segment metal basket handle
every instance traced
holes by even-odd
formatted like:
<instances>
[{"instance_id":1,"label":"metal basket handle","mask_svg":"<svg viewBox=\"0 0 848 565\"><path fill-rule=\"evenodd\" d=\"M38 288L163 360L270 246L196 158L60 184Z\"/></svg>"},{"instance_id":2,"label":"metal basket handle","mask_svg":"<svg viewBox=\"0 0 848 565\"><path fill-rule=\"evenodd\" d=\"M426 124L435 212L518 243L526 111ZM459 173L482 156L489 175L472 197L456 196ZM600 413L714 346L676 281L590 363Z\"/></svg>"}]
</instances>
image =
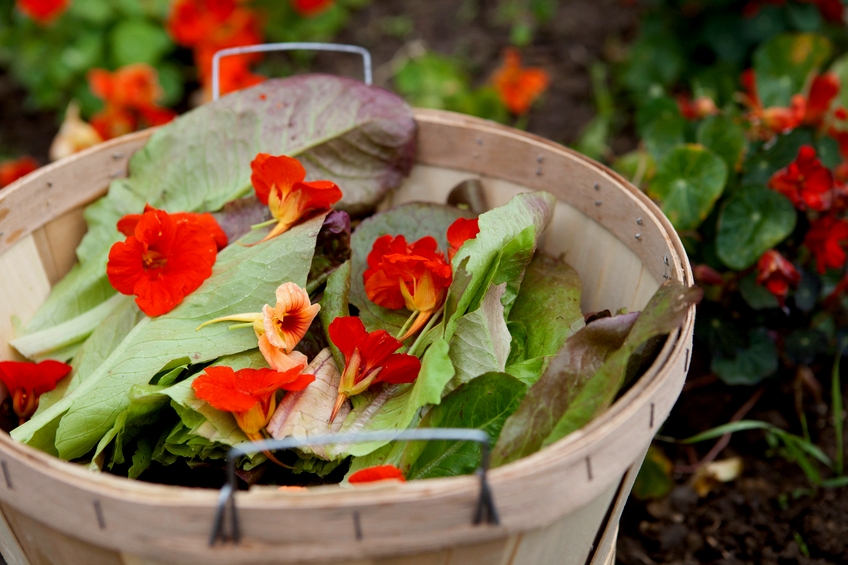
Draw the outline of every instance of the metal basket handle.
<instances>
[{"instance_id":1,"label":"metal basket handle","mask_svg":"<svg viewBox=\"0 0 848 565\"><path fill-rule=\"evenodd\" d=\"M278 440L268 440L242 443L231 448L227 456L227 482L221 489L209 542L209 546L214 546L217 541L238 543L241 537L234 495L237 488L235 468L236 458L266 450L281 450L301 447L345 443L362 443L372 441L419 440L446 440L473 441L481 444L482 450L481 463L476 472L480 480L480 494L473 518L473 525L484 523L499 525L499 518L487 479L490 452L488 435L484 430L457 428L423 428L400 431L364 432L344 434L335 434L312 439L298 439L291 437ZM230 533L225 532L225 514L228 507L230 516Z\"/></svg>"},{"instance_id":2,"label":"metal basket handle","mask_svg":"<svg viewBox=\"0 0 848 565\"><path fill-rule=\"evenodd\" d=\"M220 98L220 61L223 57L235 55L262 52L268 52L298 50L329 51L360 54L363 58L364 74L364 82L368 85L372 85L372 63L370 51L360 46L340 44L313 42L285 42L279 43L261 44L237 47L220 50L214 54L212 64L212 87L213 101Z\"/></svg>"}]
</instances>

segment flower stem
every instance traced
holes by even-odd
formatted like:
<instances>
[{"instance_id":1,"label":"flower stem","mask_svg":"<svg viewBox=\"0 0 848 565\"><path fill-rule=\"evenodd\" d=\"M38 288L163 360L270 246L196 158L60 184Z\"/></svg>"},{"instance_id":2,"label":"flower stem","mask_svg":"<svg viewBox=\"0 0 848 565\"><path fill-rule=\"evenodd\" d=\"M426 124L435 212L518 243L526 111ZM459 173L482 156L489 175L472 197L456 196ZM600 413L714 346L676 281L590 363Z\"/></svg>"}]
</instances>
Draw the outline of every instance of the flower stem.
<instances>
[{"instance_id":1,"label":"flower stem","mask_svg":"<svg viewBox=\"0 0 848 565\"><path fill-rule=\"evenodd\" d=\"M413 310L411 314L407 319L398 333L395 337L399 339L403 336L419 312L417 310Z\"/></svg>"},{"instance_id":2,"label":"flower stem","mask_svg":"<svg viewBox=\"0 0 848 565\"><path fill-rule=\"evenodd\" d=\"M255 224L251 226L251 230L256 230L276 223L279 221L276 219L272 218L272 219L256 224Z\"/></svg>"},{"instance_id":3,"label":"flower stem","mask_svg":"<svg viewBox=\"0 0 848 565\"><path fill-rule=\"evenodd\" d=\"M422 341L422 339L429 331L435 323L435 322L440 317L440 312L431 317L425 326L419 333L415 341L406 353L410 355L415 355L418 347Z\"/></svg>"}]
</instances>

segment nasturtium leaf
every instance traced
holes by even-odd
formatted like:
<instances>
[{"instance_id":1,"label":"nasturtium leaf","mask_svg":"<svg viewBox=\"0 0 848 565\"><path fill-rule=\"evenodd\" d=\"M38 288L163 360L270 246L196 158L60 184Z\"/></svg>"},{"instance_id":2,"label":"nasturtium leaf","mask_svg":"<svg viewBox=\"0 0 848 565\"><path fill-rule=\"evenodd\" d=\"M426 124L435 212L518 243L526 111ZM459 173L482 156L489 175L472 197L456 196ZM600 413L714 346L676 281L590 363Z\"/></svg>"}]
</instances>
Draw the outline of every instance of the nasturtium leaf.
<instances>
[{"instance_id":1,"label":"nasturtium leaf","mask_svg":"<svg viewBox=\"0 0 848 565\"><path fill-rule=\"evenodd\" d=\"M799 284L792 296L796 307L803 312L809 313L816 307L819 296L822 290L822 281L816 273L802 269L798 269L801 275L801 279Z\"/></svg>"},{"instance_id":2,"label":"nasturtium leaf","mask_svg":"<svg viewBox=\"0 0 848 565\"><path fill-rule=\"evenodd\" d=\"M620 157L613 162L612 168L631 182L641 188L645 186L645 182L652 180L656 173L656 163L652 156L646 150L635 150Z\"/></svg>"},{"instance_id":3,"label":"nasturtium leaf","mask_svg":"<svg viewBox=\"0 0 848 565\"><path fill-rule=\"evenodd\" d=\"M571 404L581 388L602 366L604 361L610 354L621 346L637 318L637 314L633 313L596 320L573 335L551 361L542 377L530 387L516 412L508 418L492 454L492 465L497 466L513 461L537 451Z\"/></svg>"},{"instance_id":4,"label":"nasturtium leaf","mask_svg":"<svg viewBox=\"0 0 848 565\"><path fill-rule=\"evenodd\" d=\"M727 178L728 167L720 157L708 149L697 145L689 145L675 148L659 162L656 175L649 187L649 194L660 201L662 210L678 230L687 230L696 229L712 210L715 203L722 194Z\"/></svg>"},{"instance_id":5,"label":"nasturtium leaf","mask_svg":"<svg viewBox=\"0 0 848 565\"><path fill-rule=\"evenodd\" d=\"M682 49L674 35L655 28L642 34L631 48L628 60L621 78L624 84L638 97L646 97L648 92L657 87L671 85L678 77L685 65L685 60Z\"/></svg>"},{"instance_id":6,"label":"nasturtium leaf","mask_svg":"<svg viewBox=\"0 0 848 565\"><path fill-rule=\"evenodd\" d=\"M832 137L828 135L822 135L817 140L815 146L817 158L820 160L823 166L832 169L838 166L843 160L840 150L839 143Z\"/></svg>"},{"instance_id":7,"label":"nasturtium leaf","mask_svg":"<svg viewBox=\"0 0 848 565\"><path fill-rule=\"evenodd\" d=\"M445 338L449 340L455 331L459 319L478 305L488 290L490 284L508 283L501 302L508 313L515 301L524 271L531 259L536 246L536 241L544 231L552 216L556 197L544 192L517 194L505 205L489 211L479 216L479 234L473 239L466 241L452 260L454 279L448 293L445 311Z\"/></svg>"},{"instance_id":8,"label":"nasturtium leaf","mask_svg":"<svg viewBox=\"0 0 848 565\"><path fill-rule=\"evenodd\" d=\"M724 160L731 172L740 164L742 156L747 146L747 141L744 129L729 117L721 115L707 117L698 127L696 137L698 143L709 149Z\"/></svg>"},{"instance_id":9,"label":"nasturtium leaf","mask_svg":"<svg viewBox=\"0 0 848 565\"><path fill-rule=\"evenodd\" d=\"M837 97L834 103L834 105L848 108L848 88L844 87L848 84L848 53L846 53L837 58L830 66L829 71L834 73L839 77L841 87Z\"/></svg>"},{"instance_id":10,"label":"nasturtium leaf","mask_svg":"<svg viewBox=\"0 0 848 565\"><path fill-rule=\"evenodd\" d=\"M776 297L762 285L756 282L757 274L754 272L742 278L739 283L739 290L741 295L747 304L754 310L759 310L773 308L779 308L780 305Z\"/></svg>"},{"instance_id":11,"label":"nasturtium leaf","mask_svg":"<svg viewBox=\"0 0 848 565\"><path fill-rule=\"evenodd\" d=\"M772 141L767 144L759 144L755 151L750 152L743 163L744 176L743 185L767 185L774 172L786 166L797 158L801 146L813 144L812 132L805 128L798 128L787 134L779 135Z\"/></svg>"},{"instance_id":12,"label":"nasturtium leaf","mask_svg":"<svg viewBox=\"0 0 848 565\"><path fill-rule=\"evenodd\" d=\"M474 428L486 431L493 445L497 440L505 421L518 407L527 390L525 385L509 375L494 372L482 375L456 389L443 399L441 404L432 408L424 417L418 427L423 428ZM407 480L461 475L474 472L480 466L481 448L479 443L462 441L432 440L425 442L408 442L403 453L401 467Z\"/></svg>"},{"instance_id":13,"label":"nasturtium leaf","mask_svg":"<svg viewBox=\"0 0 848 565\"><path fill-rule=\"evenodd\" d=\"M803 365L807 366L812 365L818 356L827 353L830 346L827 335L822 331L812 328L799 328L792 332L784 341L783 352L790 361L797 365Z\"/></svg>"},{"instance_id":14,"label":"nasturtium leaf","mask_svg":"<svg viewBox=\"0 0 848 565\"><path fill-rule=\"evenodd\" d=\"M541 252L537 252L525 272L521 287L509 316L509 322L518 322L524 327L522 360L555 355L565 342L567 338L585 326L581 306L582 283L577 272L565 262Z\"/></svg>"},{"instance_id":15,"label":"nasturtium leaf","mask_svg":"<svg viewBox=\"0 0 848 565\"><path fill-rule=\"evenodd\" d=\"M504 318L504 310L501 299L505 290L505 283L490 287L479 308L459 319L456 331L449 342L450 348L449 354L456 372L448 387L453 389L485 373L492 372L503 372L510 350L511 337Z\"/></svg>"},{"instance_id":16,"label":"nasturtium leaf","mask_svg":"<svg viewBox=\"0 0 848 565\"><path fill-rule=\"evenodd\" d=\"M328 279L321 301L321 309L319 315L330 349L338 367L344 367L345 360L343 355L330 338L328 330L330 323L338 317L345 317L350 315L349 308L351 276L351 262L347 261L332 273Z\"/></svg>"},{"instance_id":17,"label":"nasturtium leaf","mask_svg":"<svg viewBox=\"0 0 848 565\"><path fill-rule=\"evenodd\" d=\"M359 308L359 315L368 331L383 329L396 336L410 314L406 309L390 310L377 305L370 300L365 291L363 275L367 267L367 258L377 238L387 234L393 236L404 235L408 244L426 236L431 236L437 241L439 249L446 255L448 247L446 236L447 228L459 217L470 217L470 213L450 206L427 203L411 203L396 207L363 220L355 230L351 238L352 254L350 280L350 303Z\"/></svg>"},{"instance_id":18,"label":"nasturtium leaf","mask_svg":"<svg viewBox=\"0 0 848 565\"><path fill-rule=\"evenodd\" d=\"M542 442L546 446L581 428L612 404L624 381L631 356L641 345L658 336L671 332L682 323L690 307L700 301L704 291L696 287L685 287L673 280L663 283L640 314L620 348L607 357L602 366L585 384L576 395L571 404L557 423L551 433Z\"/></svg>"},{"instance_id":19,"label":"nasturtium leaf","mask_svg":"<svg viewBox=\"0 0 848 565\"><path fill-rule=\"evenodd\" d=\"M723 206L719 216L716 240L716 250L719 258L728 266L736 270L742 270L754 264L764 252L772 248L793 232L798 214L792 204L786 197L776 192L760 186L746 186L735 193Z\"/></svg>"},{"instance_id":20,"label":"nasturtium leaf","mask_svg":"<svg viewBox=\"0 0 848 565\"><path fill-rule=\"evenodd\" d=\"M659 161L674 149L679 146L684 144L686 140L686 132L688 125L688 121L678 114L668 116L664 115L647 124L643 129L643 139L645 143L645 147L649 153L655 160Z\"/></svg>"},{"instance_id":21,"label":"nasturtium leaf","mask_svg":"<svg viewBox=\"0 0 848 565\"><path fill-rule=\"evenodd\" d=\"M56 434L56 447L63 458L70 459L84 455L112 426L116 417L128 404L127 392L132 385L145 385L157 373L177 359L188 357L195 363L209 361L224 355L235 354L256 347L256 337L251 329L228 331L228 324L213 324L196 331L199 325L214 318L230 314L260 311L263 305L272 301L277 287L283 282L292 281L301 286L305 285L317 234L325 218L321 215L267 242L251 247L231 245L219 254L211 277L172 311L155 319L146 318L139 322L109 357L72 392L42 414L16 429L14 438L27 444L38 429L64 414ZM251 241L262 234L251 234Z\"/></svg>"},{"instance_id":22,"label":"nasturtium leaf","mask_svg":"<svg viewBox=\"0 0 848 565\"><path fill-rule=\"evenodd\" d=\"M753 58L753 67L756 74L756 85L763 107L780 106L788 106L792 95L801 93L810 74L820 69L831 53L831 43L825 36L809 33L785 33L776 36L759 47L755 52Z\"/></svg>"},{"instance_id":23,"label":"nasturtium leaf","mask_svg":"<svg viewBox=\"0 0 848 565\"><path fill-rule=\"evenodd\" d=\"M673 465L666 455L657 447L652 445L649 449L639 471L633 486L632 495L639 500L660 499L668 495L671 491L675 483L671 476Z\"/></svg>"},{"instance_id":24,"label":"nasturtium leaf","mask_svg":"<svg viewBox=\"0 0 848 565\"><path fill-rule=\"evenodd\" d=\"M776 346L764 328L756 328L748 332L748 342L745 346L737 347L735 356L727 357L716 352L712 355L711 370L725 383L729 385L754 385L775 374L778 368L778 352Z\"/></svg>"},{"instance_id":25,"label":"nasturtium leaf","mask_svg":"<svg viewBox=\"0 0 848 565\"><path fill-rule=\"evenodd\" d=\"M135 63L144 63L152 65L158 62L164 54L173 49L174 45L165 29L160 25L156 25L144 18L123 19L110 31L110 53L115 67L121 67Z\"/></svg>"},{"instance_id":26,"label":"nasturtium leaf","mask_svg":"<svg viewBox=\"0 0 848 565\"><path fill-rule=\"evenodd\" d=\"M422 366L418 377L414 383L397 385L387 384L375 391L368 391L352 398L353 408L339 432L343 434L364 431L382 431L391 430L400 431L410 426L420 409L429 404L440 404L443 389L454 375L454 368L448 355L449 349L447 342L440 337L426 351L422 359ZM326 454L330 459L352 455L359 457L367 455L390 442L387 441L364 443L340 444L326 447Z\"/></svg>"}]
</instances>

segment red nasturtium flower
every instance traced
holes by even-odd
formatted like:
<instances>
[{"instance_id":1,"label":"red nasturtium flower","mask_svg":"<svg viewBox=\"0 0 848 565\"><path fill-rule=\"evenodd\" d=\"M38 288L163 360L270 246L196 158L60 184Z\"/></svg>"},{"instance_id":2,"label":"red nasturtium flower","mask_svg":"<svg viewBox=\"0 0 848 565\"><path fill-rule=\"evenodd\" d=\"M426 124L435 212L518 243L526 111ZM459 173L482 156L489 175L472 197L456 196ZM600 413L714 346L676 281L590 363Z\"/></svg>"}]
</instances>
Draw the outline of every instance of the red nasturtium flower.
<instances>
[{"instance_id":1,"label":"red nasturtium flower","mask_svg":"<svg viewBox=\"0 0 848 565\"><path fill-rule=\"evenodd\" d=\"M449 247L448 254L449 259L452 260L455 255L464 242L470 239L475 239L480 230L478 218L469 219L463 218L459 218L448 227L446 235Z\"/></svg>"},{"instance_id":2,"label":"red nasturtium flower","mask_svg":"<svg viewBox=\"0 0 848 565\"><path fill-rule=\"evenodd\" d=\"M334 0L291 0L292 7L300 16L309 17L316 15L333 5Z\"/></svg>"},{"instance_id":3,"label":"red nasturtium flower","mask_svg":"<svg viewBox=\"0 0 848 565\"><path fill-rule=\"evenodd\" d=\"M832 200L831 192L834 185L833 175L830 170L823 166L817 157L815 149L811 146L806 145L801 147L795 160L786 167L775 172L769 181L769 187L787 197L800 210L810 209L818 211L823 211L829 208Z\"/></svg>"},{"instance_id":4,"label":"red nasturtium flower","mask_svg":"<svg viewBox=\"0 0 848 565\"><path fill-rule=\"evenodd\" d=\"M700 120L712 115L718 114L719 110L712 99L706 96L699 97L693 100L689 95L681 94L676 97L678 108L682 116L688 120L693 121Z\"/></svg>"},{"instance_id":5,"label":"red nasturtium flower","mask_svg":"<svg viewBox=\"0 0 848 565\"><path fill-rule=\"evenodd\" d=\"M39 164L33 157L27 156L23 156L16 159L3 161L0 165L0 189L8 185L39 168Z\"/></svg>"},{"instance_id":6,"label":"red nasturtium flower","mask_svg":"<svg viewBox=\"0 0 848 565\"><path fill-rule=\"evenodd\" d=\"M740 80L746 93L742 95L743 102L750 108L748 118L761 138L770 138L776 133L785 133L801 125L805 117L807 104L805 98L799 94L792 97L789 107L775 107L763 108L756 86L755 73L751 68L742 73Z\"/></svg>"},{"instance_id":7,"label":"red nasturtium flower","mask_svg":"<svg viewBox=\"0 0 848 565\"><path fill-rule=\"evenodd\" d=\"M301 219L310 214L327 210L342 198L342 192L334 182L324 180L304 182L306 171L296 159L286 156L276 156L260 153L251 163L252 172L251 181L258 199L264 204L268 205L272 215L278 223L260 243L268 240L286 231Z\"/></svg>"},{"instance_id":8,"label":"red nasturtium flower","mask_svg":"<svg viewBox=\"0 0 848 565\"><path fill-rule=\"evenodd\" d=\"M796 288L800 282L801 276L790 261L785 258L773 248L762 255L757 264L757 274L756 283L764 285L767 290L776 297L781 307L783 307L790 287Z\"/></svg>"},{"instance_id":9,"label":"red nasturtium flower","mask_svg":"<svg viewBox=\"0 0 848 565\"><path fill-rule=\"evenodd\" d=\"M152 209L145 212L136 224L133 233L125 241L115 243L110 250L107 271L108 280L119 293L136 296L136 303L147 316L157 316L168 312L178 305L189 294L195 290L211 275L217 254L215 238L200 223L191 221L178 221L164 211Z\"/></svg>"},{"instance_id":10,"label":"red nasturtium flower","mask_svg":"<svg viewBox=\"0 0 848 565\"><path fill-rule=\"evenodd\" d=\"M17 0L16 5L21 12L42 25L48 24L64 12L69 3L69 0Z\"/></svg>"},{"instance_id":11,"label":"red nasturtium flower","mask_svg":"<svg viewBox=\"0 0 848 565\"><path fill-rule=\"evenodd\" d=\"M514 114L519 115L525 114L537 97L547 89L549 82L549 77L546 71L540 68L525 68L521 66L521 58L519 52L513 48L507 48L504 52L502 66L497 69L491 79L495 89L504 105Z\"/></svg>"},{"instance_id":12,"label":"red nasturtium flower","mask_svg":"<svg viewBox=\"0 0 848 565\"><path fill-rule=\"evenodd\" d=\"M822 274L829 268L837 269L844 267L846 260L846 254L842 246L848 243L848 221L828 215L811 222L811 226L804 239L804 244L813 254L816 260L818 272Z\"/></svg>"},{"instance_id":13,"label":"red nasturtium flower","mask_svg":"<svg viewBox=\"0 0 848 565\"><path fill-rule=\"evenodd\" d=\"M421 329L443 303L452 280L451 267L442 253L437 250L438 244L434 238L426 236L408 245L404 236L383 235L375 241L367 259L368 268L363 275L366 294L371 301L380 306L390 309L399 309L405 307L417 316L404 335L400 337L401 342Z\"/></svg>"},{"instance_id":14,"label":"red nasturtium flower","mask_svg":"<svg viewBox=\"0 0 848 565\"><path fill-rule=\"evenodd\" d=\"M179 213L169 214L172 220L178 223L192 223L197 225L204 229L212 237L216 244L217 250L220 251L228 245L228 237L212 215L208 213L201 213L181 212ZM133 236L135 232L136 227L144 214L129 214L122 217L117 223L117 228L119 232L126 236ZM145 205L144 213L151 212L157 210L148 204Z\"/></svg>"},{"instance_id":15,"label":"red nasturtium flower","mask_svg":"<svg viewBox=\"0 0 848 565\"><path fill-rule=\"evenodd\" d=\"M7 361L0 361L0 379L6 386L12 398L13 408L21 424L31 417L37 408L40 395L54 389L58 381L70 373L72 366L53 360L47 360L39 363Z\"/></svg>"},{"instance_id":16,"label":"red nasturtium flower","mask_svg":"<svg viewBox=\"0 0 848 565\"><path fill-rule=\"evenodd\" d=\"M367 483L385 480L397 480L403 482L405 481L402 471L398 468L392 465L381 465L362 469L350 475L348 482L352 484L356 484Z\"/></svg>"},{"instance_id":17,"label":"red nasturtium flower","mask_svg":"<svg viewBox=\"0 0 848 565\"><path fill-rule=\"evenodd\" d=\"M205 401L216 409L232 413L243 432L252 440L262 439L261 431L267 426L276 408L276 392L281 389L288 391L301 391L316 379L313 375L301 373L305 366L305 362L281 373L272 369L243 369L236 371L229 367L221 366L214 366L204 369L205 374L199 376L191 383L196 397Z\"/></svg>"},{"instance_id":18,"label":"red nasturtium flower","mask_svg":"<svg viewBox=\"0 0 848 565\"><path fill-rule=\"evenodd\" d=\"M279 286L276 291L276 306L265 305L262 312L237 314L217 318L200 325L197 329L216 322L233 321L251 324L258 339L259 348L270 367L278 371L284 371L307 361L305 355L293 350L308 330L313 320L320 310L320 304L312 304L307 291L291 281Z\"/></svg>"},{"instance_id":19,"label":"red nasturtium flower","mask_svg":"<svg viewBox=\"0 0 848 565\"><path fill-rule=\"evenodd\" d=\"M393 353L402 347L402 343L383 330L368 333L359 317L348 316L335 318L328 327L330 339L343 354L345 358L345 365L340 381L337 399L329 423L333 422L339 410L348 398L362 393L372 385L383 382L397 384L414 382L419 373L421 365L419 358L412 355Z\"/></svg>"},{"instance_id":20,"label":"red nasturtium flower","mask_svg":"<svg viewBox=\"0 0 848 565\"><path fill-rule=\"evenodd\" d=\"M840 81L838 76L834 73L824 73L826 74L816 76L811 83L804 120L804 124L816 127L821 126L834 98L838 95L840 88Z\"/></svg>"}]
</instances>

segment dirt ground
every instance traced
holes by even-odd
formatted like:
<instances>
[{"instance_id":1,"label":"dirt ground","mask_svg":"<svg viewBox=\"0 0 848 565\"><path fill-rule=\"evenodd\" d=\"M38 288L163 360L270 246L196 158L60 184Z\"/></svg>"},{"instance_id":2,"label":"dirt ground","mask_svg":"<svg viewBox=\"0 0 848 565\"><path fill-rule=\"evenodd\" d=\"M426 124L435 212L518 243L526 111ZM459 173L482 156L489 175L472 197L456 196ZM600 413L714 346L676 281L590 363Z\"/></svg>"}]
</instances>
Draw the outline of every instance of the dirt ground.
<instances>
[{"instance_id":1,"label":"dirt ground","mask_svg":"<svg viewBox=\"0 0 848 565\"><path fill-rule=\"evenodd\" d=\"M623 514L617 560L624 565L679 564L827 564L848 563L848 488L812 490L799 468L777 456L766 457L768 448L760 431L737 434L720 458L741 455L745 471L737 481L718 487L701 499L688 485L690 475L677 472L673 493L662 501L642 502L631 499ZM633 38L639 13L613 0L571 0L563 2L555 21L539 32L533 44L522 50L525 64L544 67L551 75L551 85L541 104L532 110L527 130L562 143L572 143L594 114L588 65L608 52L610 41ZM485 82L499 63L501 50L508 44L509 29L495 23L496 2L492 0L379 0L356 15L339 41L367 45L373 53L377 83L386 81L389 61L410 42L420 41L428 48L447 54L460 54L471 63L477 85ZM24 92L4 74L0 74L0 154L31 154L45 163L49 144L58 126L55 115L27 109ZM734 412L756 392L751 388L732 388L716 383L697 386L703 370L690 376L690 389L684 393L661 433L678 439L728 421ZM749 415L798 433L791 385L768 387ZM713 442L707 442L694 450L664 443L662 447L677 466L684 466L708 451ZM814 403L808 412L819 415L809 423L815 440L833 446L827 413ZM383 21L396 16L408 16L414 24L414 30L403 38L386 35ZM335 63L318 58L319 71L331 69ZM623 138L617 143L624 148L634 140Z\"/></svg>"}]
</instances>

